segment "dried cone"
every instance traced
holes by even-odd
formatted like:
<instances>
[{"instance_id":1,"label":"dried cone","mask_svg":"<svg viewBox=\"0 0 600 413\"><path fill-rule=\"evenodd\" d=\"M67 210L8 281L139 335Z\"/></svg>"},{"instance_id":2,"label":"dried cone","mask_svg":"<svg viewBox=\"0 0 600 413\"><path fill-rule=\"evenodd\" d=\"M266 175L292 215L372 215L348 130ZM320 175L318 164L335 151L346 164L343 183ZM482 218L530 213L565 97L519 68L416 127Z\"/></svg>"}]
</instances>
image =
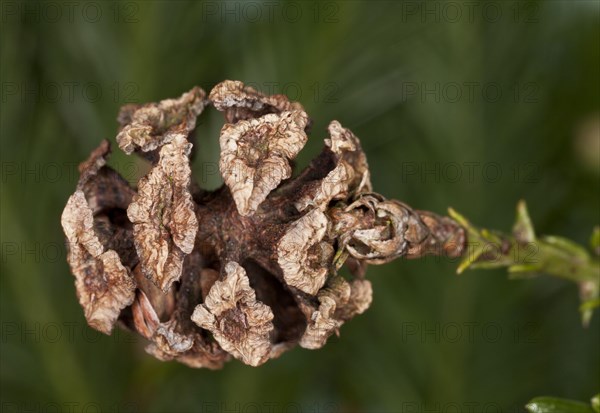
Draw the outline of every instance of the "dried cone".
<instances>
[{"instance_id":1,"label":"dried cone","mask_svg":"<svg viewBox=\"0 0 600 413\"><path fill-rule=\"evenodd\" d=\"M415 209L373 193L367 161L357 136L333 120L322 153L295 178L291 179L293 161L306 142L310 121L302 106L281 95L267 96L237 81L223 81L208 94L197 86L179 98L138 106L124 106L119 116L121 128L116 140L125 153L135 153L151 163L148 174L141 178L135 190L105 163L111 149L105 140L80 167L81 177L74 194L69 198L61 220L69 245L68 261L76 280L76 291L90 326L109 335L117 321L149 340L146 351L160 360L176 360L192 367L220 368L232 357L255 367L298 345L311 349L320 348L348 320L368 309L372 300L371 283L364 278L367 264L381 264L402 256L413 258L428 254L460 256L466 242L464 230L453 220ZM220 170L226 185L213 192L201 190L191 175L190 160L197 117L208 104L223 112L226 122L221 131Z\"/></svg>"}]
</instances>

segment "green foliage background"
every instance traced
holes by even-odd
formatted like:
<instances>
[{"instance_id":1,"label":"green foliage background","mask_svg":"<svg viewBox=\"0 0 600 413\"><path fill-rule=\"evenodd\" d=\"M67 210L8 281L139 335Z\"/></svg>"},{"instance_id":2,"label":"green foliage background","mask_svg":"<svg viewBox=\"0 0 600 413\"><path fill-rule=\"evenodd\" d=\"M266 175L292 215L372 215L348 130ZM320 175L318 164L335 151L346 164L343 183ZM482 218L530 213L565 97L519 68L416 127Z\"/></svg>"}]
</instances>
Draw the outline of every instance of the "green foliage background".
<instances>
[{"instance_id":1,"label":"green foliage background","mask_svg":"<svg viewBox=\"0 0 600 413\"><path fill-rule=\"evenodd\" d=\"M445 2L384 1L227 3L153 0L136 3L77 2L71 19L66 3L3 2L1 37L1 227L2 249L0 301L2 322L0 382L2 411L99 408L103 411L319 411L416 411L459 407L463 411L520 411L528 399L545 394L587 401L600 387L600 318L596 315L587 331L581 327L575 285L545 277L524 281L509 281L504 271L474 271L455 277L456 262L445 260L400 261L368 269L375 293L371 309L350 322L319 352L297 349L256 369L234 361L221 371L193 370L175 363L162 363L144 354L142 341L122 332L112 337L99 336L86 327L65 258L59 215L77 180L74 168L104 137L114 141L118 108L127 101L144 102L177 96L197 84L209 90L222 79L240 79L268 91L286 92L303 103L314 120L313 132L299 162L304 165L320 150L328 121L336 119L359 135L370 162L375 190L419 208L444 213L450 205L479 225L509 230L518 198L526 198L536 229L542 233L561 234L585 244L600 213L598 135L581 126L598 119L600 107L600 8L598 1L496 2L452 2L460 17ZM217 137L223 118L213 111L203 116L198 132L195 176L209 187L219 186L219 176L211 172L218 155ZM132 179L136 169L115 145L112 163ZM48 4L57 5L63 17L55 20Z\"/></svg>"}]
</instances>

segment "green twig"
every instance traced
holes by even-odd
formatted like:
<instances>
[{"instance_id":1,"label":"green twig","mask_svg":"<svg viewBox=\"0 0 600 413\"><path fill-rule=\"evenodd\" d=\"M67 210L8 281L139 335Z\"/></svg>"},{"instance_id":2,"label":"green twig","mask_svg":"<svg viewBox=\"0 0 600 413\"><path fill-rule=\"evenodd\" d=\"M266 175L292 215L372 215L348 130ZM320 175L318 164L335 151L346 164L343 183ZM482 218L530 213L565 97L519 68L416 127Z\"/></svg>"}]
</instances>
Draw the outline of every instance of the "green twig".
<instances>
[{"instance_id":1,"label":"green twig","mask_svg":"<svg viewBox=\"0 0 600 413\"><path fill-rule=\"evenodd\" d=\"M507 267L509 274L512 278L530 277L545 274L569 280L578 284L582 303L580 310L582 314L582 322L586 327L589 323L594 309L600 306L600 261L585 248L569 239L555 236L536 236L525 202L520 200L517 207L516 220L510 235L495 231L477 228L453 209L449 209L450 216L466 229L468 237L468 247L457 270L459 274L469 268L492 268ZM595 227L591 240L591 249L596 255L600 255L600 229Z\"/></svg>"}]
</instances>

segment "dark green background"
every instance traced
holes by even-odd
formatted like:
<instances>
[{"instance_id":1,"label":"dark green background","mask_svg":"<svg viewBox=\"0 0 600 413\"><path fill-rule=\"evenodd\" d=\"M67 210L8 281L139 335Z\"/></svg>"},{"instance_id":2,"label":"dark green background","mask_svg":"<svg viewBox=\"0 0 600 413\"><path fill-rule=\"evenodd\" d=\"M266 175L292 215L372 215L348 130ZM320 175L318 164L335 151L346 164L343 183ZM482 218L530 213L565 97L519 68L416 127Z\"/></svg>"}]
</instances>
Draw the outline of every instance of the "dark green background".
<instances>
[{"instance_id":1,"label":"dark green background","mask_svg":"<svg viewBox=\"0 0 600 413\"><path fill-rule=\"evenodd\" d=\"M232 361L221 371L193 370L176 363L162 363L144 354L142 341L121 332L114 337L101 337L86 327L65 258L60 220L61 210L76 184L75 166L105 137L114 141L118 108L129 101L144 102L174 97L198 84L207 90L222 79L240 79L268 91L286 92L303 104L316 123L299 161L304 165L321 149L327 123L335 118L358 135L368 156L375 190L416 207L444 213L450 205L478 224L508 230L519 198L526 199L538 232L565 235L585 244L600 216L598 129L590 129L600 111L600 29L598 1L496 2L491 3L386 1L228 3L183 1L33 3L2 2L1 63L2 252L0 293L2 326L0 371L2 411L94 411L289 411L316 412L339 411L520 411L527 400L540 394L587 400L600 388L600 317L597 313L589 329L580 327L576 286L546 277L524 281L509 281L504 271L474 271L455 277L456 263L445 260L400 261L368 269L375 293L371 309L342 327L340 339L334 337L319 351L297 349L256 369ZM222 116L212 110L201 117L194 174L208 187L217 187L220 178L214 174ZM116 148L111 162L131 180L141 170Z\"/></svg>"}]
</instances>

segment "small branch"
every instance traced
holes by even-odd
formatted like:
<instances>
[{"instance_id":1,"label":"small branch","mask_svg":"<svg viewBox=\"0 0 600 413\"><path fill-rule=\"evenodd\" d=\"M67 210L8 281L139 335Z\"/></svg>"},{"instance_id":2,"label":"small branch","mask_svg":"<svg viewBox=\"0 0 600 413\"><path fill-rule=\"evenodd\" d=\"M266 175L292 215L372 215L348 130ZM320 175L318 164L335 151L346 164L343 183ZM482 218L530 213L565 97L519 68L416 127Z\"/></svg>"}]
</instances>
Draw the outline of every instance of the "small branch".
<instances>
[{"instance_id":1,"label":"small branch","mask_svg":"<svg viewBox=\"0 0 600 413\"><path fill-rule=\"evenodd\" d=\"M482 269L507 267L511 278L525 278L545 274L565 279L577 283L580 289L582 321L584 325L588 326L594 309L600 305L599 295L600 287L600 260L592 256L586 248L568 239L556 236L545 236L537 237L532 225L525 202L518 202L516 221L510 235L491 230L477 228L455 210L449 209L449 215L467 230L468 244L463 255L464 257L457 270L459 274L470 267ZM600 251L600 228L595 228L591 241L591 248L597 256Z\"/></svg>"}]
</instances>

